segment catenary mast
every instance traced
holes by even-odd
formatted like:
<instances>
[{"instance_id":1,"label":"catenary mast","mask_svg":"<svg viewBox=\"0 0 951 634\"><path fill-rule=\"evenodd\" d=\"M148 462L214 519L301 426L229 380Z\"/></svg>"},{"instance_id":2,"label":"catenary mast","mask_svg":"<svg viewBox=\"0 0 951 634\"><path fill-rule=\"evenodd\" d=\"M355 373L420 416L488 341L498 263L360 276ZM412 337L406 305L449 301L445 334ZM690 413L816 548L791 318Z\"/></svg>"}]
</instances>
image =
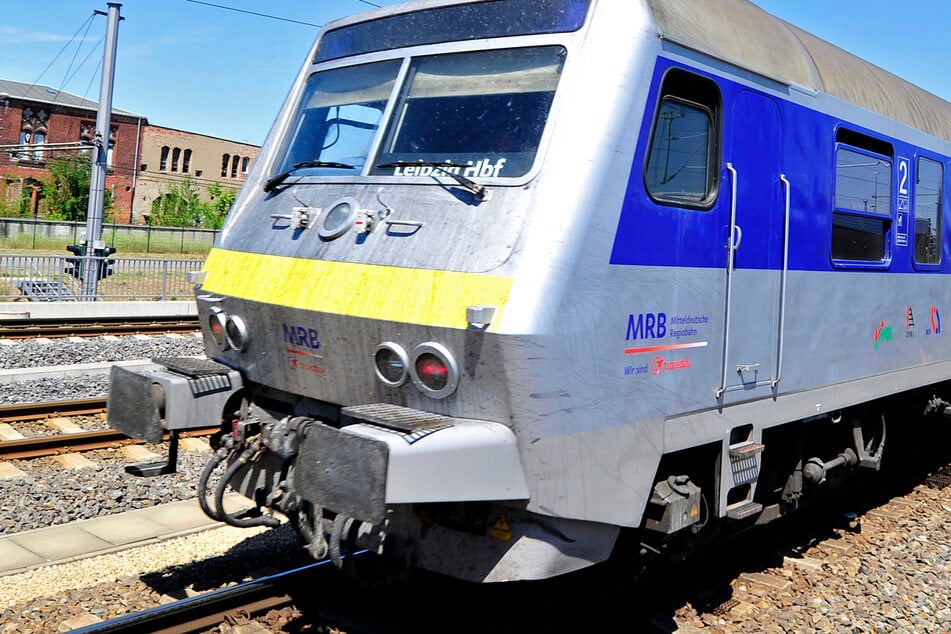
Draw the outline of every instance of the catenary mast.
<instances>
[{"instance_id":1,"label":"catenary mast","mask_svg":"<svg viewBox=\"0 0 951 634\"><path fill-rule=\"evenodd\" d=\"M82 280L82 299L88 301L95 300L100 260L89 256L103 255L104 243L101 238L103 219L105 181L108 164L109 141L111 121L112 100L120 7L122 3L108 2L107 31L105 40L103 64L95 133L91 155L92 164L84 252L87 257L82 260L83 275Z\"/></svg>"}]
</instances>

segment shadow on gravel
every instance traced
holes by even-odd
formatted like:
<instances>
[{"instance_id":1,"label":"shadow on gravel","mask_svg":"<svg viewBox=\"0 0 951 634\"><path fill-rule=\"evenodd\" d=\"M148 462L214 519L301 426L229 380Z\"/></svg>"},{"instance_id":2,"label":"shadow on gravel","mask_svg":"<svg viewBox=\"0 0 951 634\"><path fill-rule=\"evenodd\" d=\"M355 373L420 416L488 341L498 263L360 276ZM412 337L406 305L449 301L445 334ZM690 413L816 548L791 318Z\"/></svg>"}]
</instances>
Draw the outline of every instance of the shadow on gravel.
<instances>
[{"instance_id":1,"label":"shadow on gravel","mask_svg":"<svg viewBox=\"0 0 951 634\"><path fill-rule=\"evenodd\" d=\"M186 588L196 592L212 590L227 584L242 582L314 562L300 546L291 526L286 524L268 531L250 536L223 554L198 561L181 564L141 576L140 580L160 595L167 595L177 599L186 598Z\"/></svg>"}]
</instances>

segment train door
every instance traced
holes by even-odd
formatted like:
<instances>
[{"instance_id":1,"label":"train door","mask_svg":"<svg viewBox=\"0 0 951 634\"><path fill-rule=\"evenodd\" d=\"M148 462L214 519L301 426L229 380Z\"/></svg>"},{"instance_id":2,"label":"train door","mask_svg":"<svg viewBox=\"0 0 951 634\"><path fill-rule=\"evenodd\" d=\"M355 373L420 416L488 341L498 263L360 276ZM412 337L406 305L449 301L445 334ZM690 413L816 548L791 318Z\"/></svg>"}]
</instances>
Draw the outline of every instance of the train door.
<instances>
[{"instance_id":1,"label":"train door","mask_svg":"<svg viewBox=\"0 0 951 634\"><path fill-rule=\"evenodd\" d=\"M728 250L725 303L723 362L718 399L728 392L743 390L745 398L768 394L777 387L781 377L783 312L787 255L788 201L788 183L782 172L782 128L779 107L773 99L750 91L740 91L727 115L730 133L725 149L727 175L722 190L730 198L730 226L725 246Z\"/></svg>"}]
</instances>

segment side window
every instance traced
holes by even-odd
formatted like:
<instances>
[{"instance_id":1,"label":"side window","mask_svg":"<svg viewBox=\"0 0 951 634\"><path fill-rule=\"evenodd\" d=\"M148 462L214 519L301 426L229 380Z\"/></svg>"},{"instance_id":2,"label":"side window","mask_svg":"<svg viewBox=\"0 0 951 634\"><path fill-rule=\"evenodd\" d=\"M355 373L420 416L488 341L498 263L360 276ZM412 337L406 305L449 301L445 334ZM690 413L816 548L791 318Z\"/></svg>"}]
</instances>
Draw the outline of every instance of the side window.
<instances>
[{"instance_id":1,"label":"side window","mask_svg":"<svg viewBox=\"0 0 951 634\"><path fill-rule=\"evenodd\" d=\"M832 222L832 259L839 260L881 263L887 258L887 237L892 223L892 150L889 144L854 133L840 132L837 136L835 182L835 205Z\"/></svg>"},{"instance_id":2,"label":"side window","mask_svg":"<svg viewBox=\"0 0 951 634\"><path fill-rule=\"evenodd\" d=\"M718 178L719 132L718 115L720 108L720 92L714 81L675 69L668 72L664 79L659 103L652 130L650 145L645 168L645 182L648 193L658 202L698 207L709 207L715 197Z\"/></svg>"},{"instance_id":3,"label":"side window","mask_svg":"<svg viewBox=\"0 0 951 634\"><path fill-rule=\"evenodd\" d=\"M914 241L915 262L921 264L939 264L941 256L941 227L944 171L942 163L920 156L917 165L917 176L914 194Z\"/></svg>"}]
</instances>

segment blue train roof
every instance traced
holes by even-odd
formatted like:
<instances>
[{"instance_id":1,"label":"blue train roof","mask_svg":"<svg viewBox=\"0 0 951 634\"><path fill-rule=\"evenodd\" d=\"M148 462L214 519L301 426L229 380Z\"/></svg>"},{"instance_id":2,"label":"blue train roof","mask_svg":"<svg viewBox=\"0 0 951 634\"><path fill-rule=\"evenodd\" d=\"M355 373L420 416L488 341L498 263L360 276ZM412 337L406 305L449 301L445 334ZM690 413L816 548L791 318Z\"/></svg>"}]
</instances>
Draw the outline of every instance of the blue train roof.
<instances>
[{"instance_id":1,"label":"blue train roof","mask_svg":"<svg viewBox=\"0 0 951 634\"><path fill-rule=\"evenodd\" d=\"M648 0L660 37L786 84L828 94L906 124L951 142L951 103L891 73L773 16L747 0L719 0L715 2L691 0Z\"/></svg>"}]
</instances>

